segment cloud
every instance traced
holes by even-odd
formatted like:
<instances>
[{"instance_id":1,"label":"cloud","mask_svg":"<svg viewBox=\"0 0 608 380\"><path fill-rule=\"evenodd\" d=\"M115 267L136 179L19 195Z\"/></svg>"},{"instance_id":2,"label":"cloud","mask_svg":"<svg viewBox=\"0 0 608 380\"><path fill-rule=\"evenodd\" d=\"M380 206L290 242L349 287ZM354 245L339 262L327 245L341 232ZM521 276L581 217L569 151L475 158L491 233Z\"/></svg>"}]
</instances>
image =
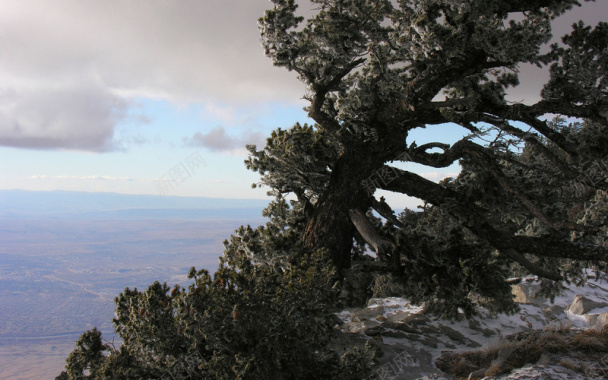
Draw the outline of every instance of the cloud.
<instances>
[{"instance_id":1,"label":"cloud","mask_svg":"<svg viewBox=\"0 0 608 380\"><path fill-rule=\"evenodd\" d=\"M244 147L248 144L264 145L265 137L261 132L249 132L237 138L227 134L225 128L221 127L217 127L205 134L198 132L193 135L190 139L186 141L187 145L198 146L202 146L214 151L219 151L230 154L239 155L246 155L247 153Z\"/></svg>"},{"instance_id":2,"label":"cloud","mask_svg":"<svg viewBox=\"0 0 608 380\"><path fill-rule=\"evenodd\" d=\"M205 106L204 113L212 117L213 118L221 121L228 124L234 124L237 120L237 115L235 109L232 107L225 107L218 105L214 103L206 103Z\"/></svg>"},{"instance_id":3,"label":"cloud","mask_svg":"<svg viewBox=\"0 0 608 380\"><path fill-rule=\"evenodd\" d=\"M297 95L302 91L292 88L297 82L295 75L273 67L260 46L257 20L271 4L266 0L216 0L204 1L192 0L153 2L142 0L120 2L67 0L49 3L29 0L0 5L0 21L5 31L0 38L3 48L0 54L0 72L16 74L19 81L43 81L91 75L95 75L111 89L123 94L166 98L187 101L214 101L245 102L280 99L287 92Z\"/></svg>"},{"instance_id":4,"label":"cloud","mask_svg":"<svg viewBox=\"0 0 608 380\"><path fill-rule=\"evenodd\" d=\"M257 20L271 4L268 0L208 0L152 1L60 0L52 1L20 0L0 2L0 47L0 93L0 145L36 149L71 149L101 151L116 149L113 136L123 114L130 106L129 100L138 97L162 99L177 103L206 103L228 105L222 109L212 105L206 110L227 123L233 116L232 107L248 106L268 101L299 101L304 89L294 73L272 66L270 59L264 57L260 44ZM512 100L537 99L541 75L529 74L522 66L522 88L514 92ZM575 10L574 17L557 20L568 27L576 18L602 19L608 10L607 2L584 3L582 10ZM303 13L309 13L310 4L303 1ZM555 34L562 34L567 31L560 26ZM232 141L224 136L224 144Z\"/></svg>"},{"instance_id":5,"label":"cloud","mask_svg":"<svg viewBox=\"0 0 608 380\"><path fill-rule=\"evenodd\" d=\"M274 67L260 46L257 20L271 4L266 0L190 0L153 2L144 0L110 2L103 0L59 0L51 2L21 0L17 2L0 2L0 24L4 30L0 34L0 81L2 88L0 131L0 145L36 149L70 149L105 151L113 149L112 137L121 114L129 105L129 100L138 97L168 100L175 103L208 103L240 106L287 99L298 101L303 88L293 73ZM211 104L206 110L223 120L231 120L231 107L220 108ZM94 86L73 84L94 83Z\"/></svg>"},{"instance_id":6,"label":"cloud","mask_svg":"<svg viewBox=\"0 0 608 380\"><path fill-rule=\"evenodd\" d=\"M118 148L113 141L114 126L125 117L127 104L124 100L112 94L102 87L88 84L58 86L54 88L22 89L6 89L0 92L0 145L37 149L71 149L93 151L106 151Z\"/></svg>"}]
</instances>

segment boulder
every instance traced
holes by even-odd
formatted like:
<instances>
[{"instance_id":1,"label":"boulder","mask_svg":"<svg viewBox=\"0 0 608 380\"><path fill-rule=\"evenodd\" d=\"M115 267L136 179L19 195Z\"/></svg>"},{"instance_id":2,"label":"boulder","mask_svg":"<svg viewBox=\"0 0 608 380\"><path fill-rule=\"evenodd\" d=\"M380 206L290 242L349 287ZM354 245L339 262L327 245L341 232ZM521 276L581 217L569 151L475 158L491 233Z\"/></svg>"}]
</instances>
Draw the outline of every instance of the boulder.
<instances>
[{"instance_id":1,"label":"boulder","mask_svg":"<svg viewBox=\"0 0 608 380\"><path fill-rule=\"evenodd\" d=\"M359 321L376 320L380 316L384 315L385 310L383 306L379 306L375 307L371 307L359 309L352 310L352 313L357 317Z\"/></svg>"},{"instance_id":2,"label":"boulder","mask_svg":"<svg viewBox=\"0 0 608 380\"><path fill-rule=\"evenodd\" d=\"M570 313L578 315L583 315L594 309L608 306L608 303L602 303L591 300L581 295L577 295L573 301L570 305L568 309Z\"/></svg>"},{"instance_id":3,"label":"boulder","mask_svg":"<svg viewBox=\"0 0 608 380\"><path fill-rule=\"evenodd\" d=\"M391 314L387 316L387 321L392 322L400 323L407 322L408 318L413 314L407 311L398 311L396 312Z\"/></svg>"},{"instance_id":4,"label":"boulder","mask_svg":"<svg viewBox=\"0 0 608 380\"><path fill-rule=\"evenodd\" d=\"M603 312L605 313L589 315L586 316L590 326L595 329L600 330L606 328L607 325L608 327L608 312ZM592 322L589 318L590 317L594 317L593 318Z\"/></svg>"},{"instance_id":5,"label":"boulder","mask_svg":"<svg viewBox=\"0 0 608 380\"><path fill-rule=\"evenodd\" d=\"M525 282L511 286L514 298L514 302L524 304L543 305L547 304L547 300L542 297L537 297L536 294L540 289L540 286L537 284L531 284Z\"/></svg>"}]
</instances>

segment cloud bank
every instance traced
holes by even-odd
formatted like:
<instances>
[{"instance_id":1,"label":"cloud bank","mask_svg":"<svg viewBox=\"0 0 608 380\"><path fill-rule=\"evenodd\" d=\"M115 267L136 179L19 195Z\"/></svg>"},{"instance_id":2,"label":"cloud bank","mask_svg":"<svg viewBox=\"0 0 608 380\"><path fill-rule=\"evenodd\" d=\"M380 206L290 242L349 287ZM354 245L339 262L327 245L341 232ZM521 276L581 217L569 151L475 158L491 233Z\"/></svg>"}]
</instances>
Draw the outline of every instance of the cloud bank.
<instances>
[{"instance_id":1,"label":"cloud bank","mask_svg":"<svg viewBox=\"0 0 608 380\"><path fill-rule=\"evenodd\" d=\"M260 47L257 20L271 4L268 0L205 0L156 1L58 0L52 1L14 0L0 2L0 47L0 145L33 149L70 149L102 152L118 148L113 139L116 126L125 116L132 98L164 99L176 103L207 103L226 104L237 107L268 101L299 100L304 90L293 74L273 66ZM608 1L600 1L593 3L585 3L568 18L558 21L555 35L563 35L575 20L583 18L592 24L604 18L608 11ZM512 99L523 100L538 97L539 81L545 78L537 72L522 68L522 82L525 86L515 91ZM209 147L230 146L234 141L215 132L199 136L203 145ZM304 14L309 12L310 4L302 6ZM220 115L226 110L210 108Z\"/></svg>"},{"instance_id":2,"label":"cloud bank","mask_svg":"<svg viewBox=\"0 0 608 380\"><path fill-rule=\"evenodd\" d=\"M0 40L0 145L36 149L72 149L92 151L105 151L114 149L112 138L116 126L124 117L130 99L140 97L166 100L177 103L216 102L239 106L268 101L299 98L302 88L293 74L273 67L260 46L257 20L271 4L266 0L152 1L59 0L51 2L20 0L0 3L0 23L3 27Z\"/></svg>"}]
</instances>

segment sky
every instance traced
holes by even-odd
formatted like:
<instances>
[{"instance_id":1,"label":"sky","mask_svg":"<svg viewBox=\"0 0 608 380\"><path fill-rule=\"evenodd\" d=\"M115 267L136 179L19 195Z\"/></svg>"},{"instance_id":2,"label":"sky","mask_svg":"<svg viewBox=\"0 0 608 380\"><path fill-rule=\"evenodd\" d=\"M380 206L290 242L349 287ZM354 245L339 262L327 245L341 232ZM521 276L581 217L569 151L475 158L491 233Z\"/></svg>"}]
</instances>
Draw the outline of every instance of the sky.
<instances>
[{"instance_id":1,"label":"sky","mask_svg":"<svg viewBox=\"0 0 608 380\"><path fill-rule=\"evenodd\" d=\"M61 190L233 198L264 198L267 188L252 189L251 184L259 180L259 175L247 170L243 163L247 156L244 144L264 145L265 137L278 127L288 128L296 122L306 122L304 88L293 73L274 67L260 45L257 20L271 4L268 0L52 0L0 0L0 161L0 189ZM570 24L580 18L592 25L608 16L608 0L599 0L585 5L556 23L556 34L565 34ZM536 101L545 73L526 67L521 67L522 88L514 91L511 99L528 102ZM457 172L457 167L436 171L407 165L433 181ZM440 126L427 130L417 143L447 135ZM310 4L304 3L301 11L310 12ZM399 204L403 199L390 196Z\"/></svg>"}]
</instances>

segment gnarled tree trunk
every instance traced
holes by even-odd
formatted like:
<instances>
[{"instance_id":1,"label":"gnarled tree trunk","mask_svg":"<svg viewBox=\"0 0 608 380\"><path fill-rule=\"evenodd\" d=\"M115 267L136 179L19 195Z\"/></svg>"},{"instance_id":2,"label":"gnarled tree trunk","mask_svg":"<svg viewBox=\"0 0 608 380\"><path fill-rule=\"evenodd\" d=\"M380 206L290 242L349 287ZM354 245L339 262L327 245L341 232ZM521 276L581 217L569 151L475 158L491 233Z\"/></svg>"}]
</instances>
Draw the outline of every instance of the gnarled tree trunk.
<instances>
[{"instance_id":1,"label":"gnarled tree trunk","mask_svg":"<svg viewBox=\"0 0 608 380\"><path fill-rule=\"evenodd\" d=\"M351 253L353 245L353 239L357 231L349 215L349 209L367 210L369 206L369 190L362 186L363 181L374 174L375 170L381 167L383 163L379 160L371 161L362 154L357 154L355 150L351 152L345 151L338 161L332 172L329 185L315 206L312 216L308 221L303 238L306 247L310 249L326 249L338 271L351 267Z\"/></svg>"}]
</instances>

